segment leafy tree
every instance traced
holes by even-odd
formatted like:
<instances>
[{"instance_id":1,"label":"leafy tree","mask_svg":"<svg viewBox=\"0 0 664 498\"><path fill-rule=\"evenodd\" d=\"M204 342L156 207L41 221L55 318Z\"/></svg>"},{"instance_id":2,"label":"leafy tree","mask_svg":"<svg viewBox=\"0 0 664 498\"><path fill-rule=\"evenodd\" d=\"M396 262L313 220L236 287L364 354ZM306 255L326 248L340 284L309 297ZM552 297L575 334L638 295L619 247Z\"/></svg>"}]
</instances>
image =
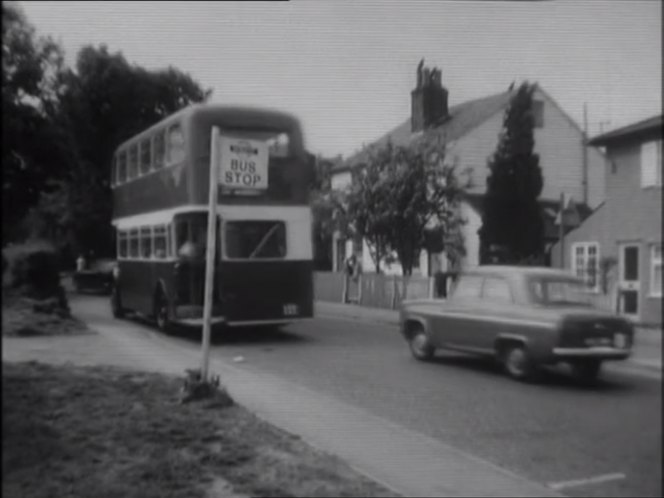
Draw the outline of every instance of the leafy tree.
<instances>
[{"instance_id":1,"label":"leafy tree","mask_svg":"<svg viewBox=\"0 0 664 498\"><path fill-rule=\"evenodd\" d=\"M446 250L453 254L463 253L463 245L459 230L463 222L458 209L462 191L455 174L455 167L445 163L445 146L437 137L427 137L408 147L398 146L388 143L384 147L369 149L366 163L359 167L345 199L348 219L353 220L354 230L366 240L376 267L376 272L380 273L380 262L392 252L396 253L405 275L411 275L414 263L423 249L428 249L431 242L430 233L435 233L442 239Z\"/></svg>"},{"instance_id":2,"label":"leafy tree","mask_svg":"<svg viewBox=\"0 0 664 498\"><path fill-rule=\"evenodd\" d=\"M3 179L3 241L9 241L23 237L20 221L51 181L62 176L67 164L61 145L60 134L49 118L47 111L57 95L57 76L63 65L63 56L61 48L49 38L37 37L34 29L28 22L20 8L14 2L2 2L2 130L3 140L2 157Z\"/></svg>"},{"instance_id":3,"label":"leafy tree","mask_svg":"<svg viewBox=\"0 0 664 498\"><path fill-rule=\"evenodd\" d=\"M45 194L32 217L33 222L42 215L43 220L57 220L57 231L69 237L64 242L71 251L94 251L98 256L114 254L113 232L110 225L112 206L110 183L110 166L114 150L121 142L189 104L205 101L211 94L211 90L205 90L189 76L172 67L163 70L151 71L128 63L121 53L110 53L106 45L98 47L86 46L78 54L75 70L69 69L61 72L58 81L58 99L50 109L53 121L67 133L62 141L66 146L69 159L69 167L66 181L57 183L53 191ZM42 222L33 226L42 227L49 224Z\"/></svg>"},{"instance_id":4,"label":"leafy tree","mask_svg":"<svg viewBox=\"0 0 664 498\"><path fill-rule=\"evenodd\" d=\"M487 179L487 191L483 201L482 226L480 230L480 263L519 263L528 264L540 260L544 253L544 223L540 205L537 200L543 188L543 178L538 155L533 152L534 146L532 99L535 86L524 82L515 93L505 114L503 130L499 138L497 149L489 161L490 174Z\"/></svg>"}]
</instances>

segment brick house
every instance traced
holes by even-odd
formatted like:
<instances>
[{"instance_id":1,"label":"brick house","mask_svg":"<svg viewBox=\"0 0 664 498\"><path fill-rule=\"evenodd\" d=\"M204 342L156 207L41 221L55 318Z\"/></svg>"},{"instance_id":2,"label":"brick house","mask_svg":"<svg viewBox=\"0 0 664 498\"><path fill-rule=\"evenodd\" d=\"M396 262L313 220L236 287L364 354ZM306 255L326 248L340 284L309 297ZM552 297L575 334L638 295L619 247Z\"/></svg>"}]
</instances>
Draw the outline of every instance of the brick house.
<instances>
[{"instance_id":1,"label":"brick house","mask_svg":"<svg viewBox=\"0 0 664 498\"><path fill-rule=\"evenodd\" d=\"M553 265L572 269L574 273L587 279L591 287L598 293L609 291L614 297L613 302L620 312L642 323L662 325L662 114L598 136L589 141L590 145L601 146L606 148L605 200L579 227L569 233L564 240L562 264L559 243L553 249ZM604 286L600 261L612 258L616 265L608 275L608 284Z\"/></svg>"},{"instance_id":2,"label":"brick house","mask_svg":"<svg viewBox=\"0 0 664 498\"><path fill-rule=\"evenodd\" d=\"M420 139L425 135L438 134L443 137L447 145L447 160L456 165L460 180L470 183L460 209L467 222L463 230L467 255L461 266L477 266L479 259L479 229L481 225L481 200L486 188L487 161L495 151L503 124L504 114L516 90L511 87L506 91L448 107L449 91L442 85L440 69L423 68L421 62L417 70L417 84L411 95L411 117L371 144L379 146L390 140L396 145L408 145ZM535 151L539 156L544 179L544 188L540 199L546 216L547 248L559 239L554 223L561 192L573 198L581 219L603 200L604 158L599 149L584 147L585 137L583 132L541 86L536 85L534 96L535 130ZM341 270L344 259L354 251L361 256L362 265L366 272L375 268L365 243L346 240L335 234L333 245L333 270ZM331 185L332 189L342 189L352 182L352 170L361 165L367 151L360 151L332 169ZM448 263L444 253L429 255L424 252L412 273L426 275L446 269ZM380 264L386 274L401 274L399 263Z\"/></svg>"}]
</instances>

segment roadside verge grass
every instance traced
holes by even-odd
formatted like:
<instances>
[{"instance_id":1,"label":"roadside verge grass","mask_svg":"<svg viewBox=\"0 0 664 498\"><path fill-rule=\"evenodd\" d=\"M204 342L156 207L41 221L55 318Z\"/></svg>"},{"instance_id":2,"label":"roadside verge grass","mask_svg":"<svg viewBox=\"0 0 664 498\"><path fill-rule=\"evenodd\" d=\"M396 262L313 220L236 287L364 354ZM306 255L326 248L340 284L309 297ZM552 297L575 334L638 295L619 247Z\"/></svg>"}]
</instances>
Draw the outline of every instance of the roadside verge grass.
<instances>
[{"instance_id":1,"label":"roadside verge grass","mask_svg":"<svg viewBox=\"0 0 664 498\"><path fill-rule=\"evenodd\" d=\"M162 375L107 367L53 366L30 362L26 363L3 363L2 402L3 495L30 498L51 496L148 498L152 497L257 496L397 496L356 472L338 458L318 451L297 438L262 421L240 406L223 406L213 400L184 404L179 403L178 394L183 380Z\"/></svg>"}]
</instances>

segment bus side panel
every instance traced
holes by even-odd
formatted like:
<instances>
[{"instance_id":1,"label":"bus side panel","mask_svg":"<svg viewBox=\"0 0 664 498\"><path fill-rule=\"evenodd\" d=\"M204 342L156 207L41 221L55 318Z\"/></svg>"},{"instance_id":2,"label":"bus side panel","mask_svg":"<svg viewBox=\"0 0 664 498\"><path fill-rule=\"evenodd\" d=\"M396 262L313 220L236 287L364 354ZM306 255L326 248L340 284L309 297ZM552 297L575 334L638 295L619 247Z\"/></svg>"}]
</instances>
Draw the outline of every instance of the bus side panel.
<instances>
[{"instance_id":1,"label":"bus side panel","mask_svg":"<svg viewBox=\"0 0 664 498\"><path fill-rule=\"evenodd\" d=\"M150 297L153 298L159 284L161 281L163 284L168 302L172 305L175 297L174 267L176 263L173 261L157 261L152 266L153 269L152 274L152 287L150 290Z\"/></svg>"},{"instance_id":2,"label":"bus side panel","mask_svg":"<svg viewBox=\"0 0 664 498\"><path fill-rule=\"evenodd\" d=\"M113 218L119 218L172 208L192 203L189 178L190 169L185 162L159 170L117 186L113 190Z\"/></svg>"},{"instance_id":3,"label":"bus side panel","mask_svg":"<svg viewBox=\"0 0 664 498\"><path fill-rule=\"evenodd\" d=\"M222 307L227 321L231 322L292 319L299 318L309 318L313 316L313 261L280 261L276 262L245 261L241 262L221 262L221 293L224 300Z\"/></svg>"},{"instance_id":4,"label":"bus side panel","mask_svg":"<svg viewBox=\"0 0 664 498\"><path fill-rule=\"evenodd\" d=\"M153 263L146 261L119 261L120 277L120 288L122 303L123 307L147 315L152 314L152 291L154 287L153 278Z\"/></svg>"}]
</instances>

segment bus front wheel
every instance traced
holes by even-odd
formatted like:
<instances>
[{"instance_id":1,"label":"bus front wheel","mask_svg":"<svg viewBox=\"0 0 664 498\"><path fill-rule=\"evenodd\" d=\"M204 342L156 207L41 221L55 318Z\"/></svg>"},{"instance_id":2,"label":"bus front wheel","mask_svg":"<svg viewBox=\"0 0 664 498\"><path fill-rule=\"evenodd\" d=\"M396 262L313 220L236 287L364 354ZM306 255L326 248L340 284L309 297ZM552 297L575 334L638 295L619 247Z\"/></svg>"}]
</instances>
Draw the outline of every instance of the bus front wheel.
<instances>
[{"instance_id":1,"label":"bus front wheel","mask_svg":"<svg viewBox=\"0 0 664 498\"><path fill-rule=\"evenodd\" d=\"M170 320L168 307L168 303L162 291L158 291L155 297L154 304L154 315L157 328L161 331L168 333L171 329L172 325Z\"/></svg>"}]
</instances>

